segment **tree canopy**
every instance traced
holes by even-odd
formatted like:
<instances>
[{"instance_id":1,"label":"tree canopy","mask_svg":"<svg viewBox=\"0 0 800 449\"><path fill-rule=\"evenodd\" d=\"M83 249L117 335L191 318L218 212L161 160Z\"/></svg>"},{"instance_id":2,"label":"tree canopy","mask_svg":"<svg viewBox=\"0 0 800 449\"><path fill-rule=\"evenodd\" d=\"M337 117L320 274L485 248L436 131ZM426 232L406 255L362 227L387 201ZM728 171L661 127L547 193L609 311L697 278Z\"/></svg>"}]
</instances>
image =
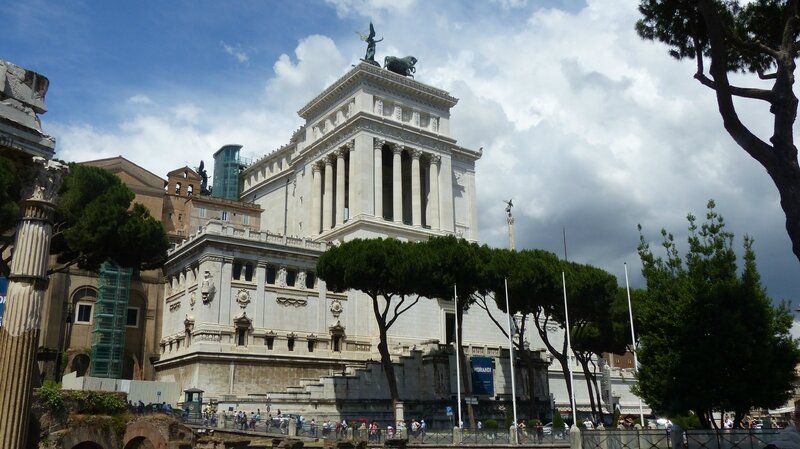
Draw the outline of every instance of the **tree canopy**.
<instances>
[{"instance_id":1,"label":"tree canopy","mask_svg":"<svg viewBox=\"0 0 800 449\"><path fill-rule=\"evenodd\" d=\"M793 91L795 63L800 47L798 40L798 0L755 0L742 5L736 0L641 0L639 9L643 17L636 23L636 29L641 38L660 41L668 45L670 55L678 59L691 58L696 61L695 78L703 85L714 91L718 107L725 129L738 145L765 168L778 189L782 208L786 217L786 228L791 240L794 254L800 259L800 167L796 148L793 139L793 125L796 120L798 101ZM773 116L773 134L768 139L757 136L739 118L734 97L763 102ZM769 83L769 87L747 87L732 85L727 75L732 72L757 73L759 84ZM710 66L706 69L706 60L710 60Z\"/></svg>"},{"instance_id":2,"label":"tree canopy","mask_svg":"<svg viewBox=\"0 0 800 449\"><path fill-rule=\"evenodd\" d=\"M638 311L641 320L639 356L638 391L642 398L655 409L674 415L695 412L705 427L713 426L712 413L716 411L734 411L738 422L752 408L774 408L785 403L789 396L796 366L800 359L800 349L788 333L793 319L786 304L774 307L761 284L753 250L753 239L744 237L744 265L739 273L733 243L734 235L726 230L724 220L715 210L715 202L709 201L706 219L701 225L691 213L687 217L689 224L688 252L682 257L671 234L662 229L665 258L654 255L643 234L640 239L639 251L648 288Z\"/></svg>"},{"instance_id":3,"label":"tree canopy","mask_svg":"<svg viewBox=\"0 0 800 449\"><path fill-rule=\"evenodd\" d=\"M393 405L400 400L394 368L388 346L388 331L400 316L419 301L420 296L413 293L416 284L425 280L428 260L420 244L403 242L393 239L355 239L336 246L332 246L321 255L317 262L317 275L326 282L330 290L339 291L350 289L362 291L371 299L374 315L379 332L378 349Z\"/></svg>"},{"instance_id":4,"label":"tree canopy","mask_svg":"<svg viewBox=\"0 0 800 449\"><path fill-rule=\"evenodd\" d=\"M135 196L115 175L101 168L71 163L55 205L55 213L50 251L57 256L58 266L52 267L50 272L59 271L76 264L79 268L95 271L105 261L111 261L121 266L145 269L160 267L164 262L169 244L163 225L142 205L137 203L131 204ZM10 229L19 217L16 202L20 196L12 196L19 181L15 175L10 182L0 175L0 210L16 211L12 220L0 223ZM8 275L12 254L0 263L0 274ZM3 159L0 157L0 171L3 170Z\"/></svg>"}]
</instances>

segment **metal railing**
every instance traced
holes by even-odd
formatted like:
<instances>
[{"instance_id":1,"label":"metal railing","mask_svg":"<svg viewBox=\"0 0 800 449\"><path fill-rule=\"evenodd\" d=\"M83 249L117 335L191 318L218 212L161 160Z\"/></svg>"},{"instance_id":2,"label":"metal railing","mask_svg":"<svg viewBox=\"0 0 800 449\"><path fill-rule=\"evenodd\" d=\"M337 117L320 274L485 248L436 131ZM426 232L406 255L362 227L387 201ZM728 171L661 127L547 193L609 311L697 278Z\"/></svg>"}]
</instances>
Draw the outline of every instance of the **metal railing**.
<instances>
[{"instance_id":1,"label":"metal railing","mask_svg":"<svg viewBox=\"0 0 800 449\"><path fill-rule=\"evenodd\" d=\"M676 427L670 431L664 430L585 430L580 433L584 449L760 449L778 438L780 429L720 430L683 430Z\"/></svg>"}]
</instances>

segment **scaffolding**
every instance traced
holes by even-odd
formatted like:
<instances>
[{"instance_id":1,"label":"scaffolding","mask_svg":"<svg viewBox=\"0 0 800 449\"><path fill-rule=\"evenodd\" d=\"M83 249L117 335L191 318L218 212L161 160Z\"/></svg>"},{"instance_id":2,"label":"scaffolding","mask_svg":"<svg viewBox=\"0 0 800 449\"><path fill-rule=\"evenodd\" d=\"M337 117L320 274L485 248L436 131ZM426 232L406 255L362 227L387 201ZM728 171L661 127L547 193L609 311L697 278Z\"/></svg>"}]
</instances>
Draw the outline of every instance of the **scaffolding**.
<instances>
[{"instance_id":1,"label":"scaffolding","mask_svg":"<svg viewBox=\"0 0 800 449\"><path fill-rule=\"evenodd\" d=\"M132 269L120 267L110 262L106 262L101 265L99 276L99 292L95 306L92 345L91 371L92 377L117 378L121 376L124 358L125 336Z\"/></svg>"},{"instance_id":2,"label":"scaffolding","mask_svg":"<svg viewBox=\"0 0 800 449\"><path fill-rule=\"evenodd\" d=\"M225 145L214 153L214 169L212 197L221 198L235 201L239 201L239 174L246 164L238 157L242 145Z\"/></svg>"}]
</instances>

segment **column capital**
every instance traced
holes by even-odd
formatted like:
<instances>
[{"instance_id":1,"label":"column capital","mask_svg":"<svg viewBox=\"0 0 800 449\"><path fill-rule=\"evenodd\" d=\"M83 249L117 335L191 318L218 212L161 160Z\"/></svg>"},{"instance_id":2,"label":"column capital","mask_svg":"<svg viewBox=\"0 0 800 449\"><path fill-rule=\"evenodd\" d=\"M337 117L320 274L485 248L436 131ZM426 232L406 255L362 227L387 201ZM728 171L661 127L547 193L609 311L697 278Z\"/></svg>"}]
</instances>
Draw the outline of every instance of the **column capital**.
<instances>
[{"instance_id":1,"label":"column capital","mask_svg":"<svg viewBox=\"0 0 800 449\"><path fill-rule=\"evenodd\" d=\"M324 163L326 167L328 166L332 166L336 157L335 158L335 154L331 153L328 153L324 158Z\"/></svg>"},{"instance_id":2,"label":"column capital","mask_svg":"<svg viewBox=\"0 0 800 449\"><path fill-rule=\"evenodd\" d=\"M439 165L441 161L441 157L440 155L430 154L429 155L428 160L429 158L429 163L433 165Z\"/></svg>"},{"instance_id":3,"label":"column capital","mask_svg":"<svg viewBox=\"0 0 800 449\"><path fill-rule=\"evenodd\" d=\"M409 148L409 153L413 160L414 159L419 160L423 154L422 150L411 148Z\"/></svg>"},{"instance_id":4,"label":"column capital","mask_svg":"<svg viewBox=\"0 0 800 449\"><path fill-rule=\"evenodd\" d=\"M404 148L403 146L399 144L389 143L391 149L393 153L394 154L398 155L401 154Z\"/></svg>"},{"instance_id":5,"label":"column capital","mask_svg":"<svg viewBox=\"0 0 800 449\"><path fill-rule=\"evenodd\" d=\"M381 150L385 143L386 145L386 140L377 138L373 138L373 145L375 150Z\"/></svg>"},{"instance_id":6,"label":"column capital","mask_svg":"<svg viewBox=\"0 0 800 449\"><path fill-rule=\"evenodd\" d=\"M348 152L351 152L355 150L355 141L354 139L345 143L342 148L343 149Z\"/></svg>"},{"instance_id":7,"label":"column capital","mask_svg":"<svg viewBox=\"0 0 800 449\"><path fill-rule=\"evenodd\" d=\"M62 183L62 180L68 170L67 166L58 162L51 160L47 160L38 156L32 157L32 165L27 168L21 194L23 201L29 201L50 203L54 203Z\"/></svg>"},{"instance_id":8,"label":"column capital","mask_svg":"<svg viewBox=\"0 0 800 449\"><path fill-rule=\"evenodd\" d=\"M317 173L323 170L324 166L324 162L320 160L321 161L316 161L312 163L312 171L313 173Z\"/></svg>"},{"instance_id":9,"label":"column capital","mask_svg":"<svg viewBox=\"0 0 800 449\"><path fill-rule=\"evenodd\" d=\"M349 152L350 150L345 146L346 147L341 147L334 151L335 156L340 159L344 159Z\"/></svg>"}]
</instances>

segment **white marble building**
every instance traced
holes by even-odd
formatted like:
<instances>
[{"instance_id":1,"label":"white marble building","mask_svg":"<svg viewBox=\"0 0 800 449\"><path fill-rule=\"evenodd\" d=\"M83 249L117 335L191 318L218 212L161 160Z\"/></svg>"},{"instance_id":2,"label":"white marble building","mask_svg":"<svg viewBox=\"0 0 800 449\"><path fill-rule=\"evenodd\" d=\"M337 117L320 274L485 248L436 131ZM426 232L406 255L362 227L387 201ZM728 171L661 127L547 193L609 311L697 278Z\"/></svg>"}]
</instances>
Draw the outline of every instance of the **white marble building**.
<instances>
[{"instance_id":1,"label":"white marble building","mask_svg":"<svg viewBox=\"0 0 800 449\"><path fill-rule=\"evenodd\" d=\"M385 382L378 371L378 332L369 298L358 292L331 292L314 274L316 260L329 244L354 238L389 237L413 241L448 233L477 241L475 165L482 152L460 147L450 135L450 110L458 101L444 91L361 62L299 111L306 124L296 131L287 144L249 165L241 174L241 201L257 203L263 211L259 232L235 226L215 219L169 251L160 359L155 364L158 379L178 382L180 389L201 388L207 397L225 404L261 404L269 398L274 407L325 416L362 408L388 411ZM454 311L452 302L423 299L396 322L389 332L389 344L403 366L397 370L401 398L422 408L449 400L455 395L455 376L448 344ZM464 317L464 343L468 355L496 358L494 373L495 396L480 398L487 407L510 396L506 339L477 306ZM549 390L545 382L533 393L540 402L550 402ZM534 354L546 362L543 351ZM569 398L556 397L560 405Z\"/></svg>"}]
</instances>

